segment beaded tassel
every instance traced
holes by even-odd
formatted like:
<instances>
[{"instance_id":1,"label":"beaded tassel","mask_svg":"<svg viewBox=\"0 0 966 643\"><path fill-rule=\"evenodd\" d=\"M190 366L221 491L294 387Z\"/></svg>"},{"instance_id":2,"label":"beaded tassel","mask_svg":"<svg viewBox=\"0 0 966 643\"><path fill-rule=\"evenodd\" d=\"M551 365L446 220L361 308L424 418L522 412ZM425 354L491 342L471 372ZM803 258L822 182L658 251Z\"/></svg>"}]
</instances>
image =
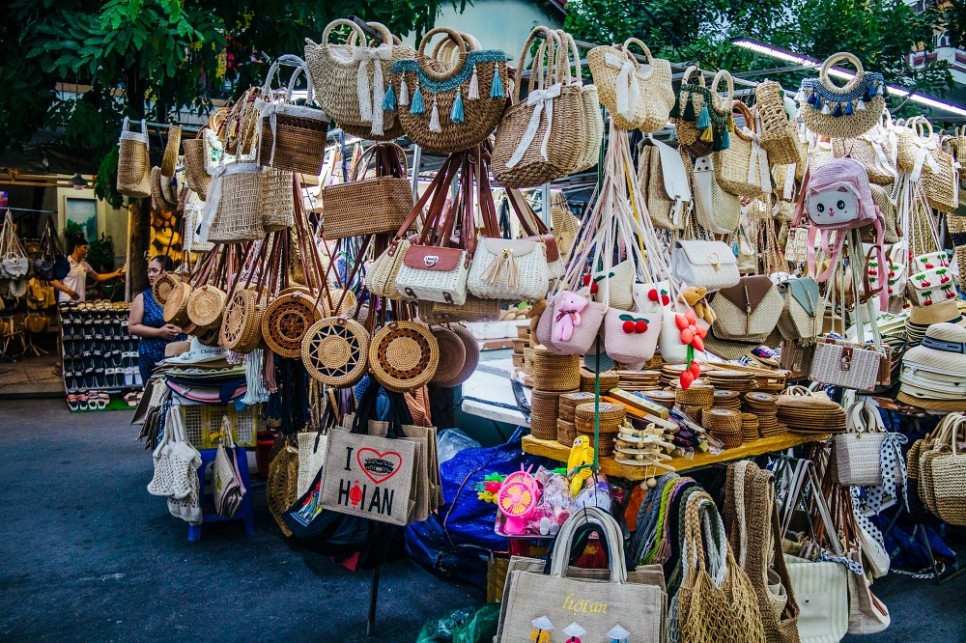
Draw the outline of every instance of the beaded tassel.
<instances>
[{"instance_id":1,"label":"beaded tassel","mask_svg":"<svg viewBox=\"0 0 966 643\"><path fill-rule=\"evenodd\" d=\"M490 97L492 99L497 99L504 98L504 91L503 86L499 72L499 68L494 64L494 76L491 88Z\"/></svg>"},{"instance_id":2,"label":"beaded tassel","mask_svg":"<svg viewBox=\"0 0 966 643\"><path fill-rule=\"evenodd\" d=\"M382 107L384 111L394 112L397 108L397 101L393 86L390 84L385 94Z\"/></svg>"},{"instance_id":3,"label":"beaded tassel","mask_svg":"<svg viewBox=\"0 0 966 643\"><path fill-rule=\"evenodd\" d=\"M442 132L439 115L438 104L436 99L434 97L433 108L432 106L431 116L428 127L430 132L440 133Z\"/></svg>"},{"instance_id":4,"label":"beaded tassel","mask_svg":"<svg viewBox=\"0 0 966 643\"><path fill-rule=\"evenodd\" d=\"M675 95L675 100L669 116L670 119L676 119L680 117L680 94Z\"/></svg>"},{"instance_id":5,"label":"beaded tassel","mask_svg":"<svg viewBox=\"0 0 966 643\"><path fill-rule=\"evenodd\" d=\"M400 86L400 93L398 103L401 106L408 106L410 102L408 86L405 79L405 76L403 76Z\"/></svg>"},{"instance_id":6,"label":"beaded tassel","mask_svg":"<svg viewBox=\"0 0 966 643\"><path fill-rule=\"evenodd\" d=\"M456 98L453 104L450 114L450 118L452 122L458 124L464 122L464 109L461 90L457 90Z\"/></svg>"},{"instance_id":7,"label":"beaded tassel","mask_svg":"<svg viewBox=\"0 0 966 643\"><path fill-rule=\"evenodd\" d=\"M468 90L468 100L477 100L480 98L479 89L479 84L477 70L475 64L473 70Z\"/></svg>"},{"instance_id":8,"label":"beaded tassel","mask_svg":"<svg viewBox=\"0 0 966 643\"><path fill-rule=\"evenodd\" d=\"M705 129L711 126L710 119L710 115L707 104L705 104L702 109L700 115L697 120L696 125L697 129Z\"/></svg>"},{"instance_id":9,"label":"beaded tassel","mask_svg":"<svg viewBox=\"0 0 966 643\"><path fill-rule=\"evenodd\" d=\"M410 109L410 114L422 114L425 112L424 101L419 84L418 83L412 98Z\"/></svg>"}]
</instances>

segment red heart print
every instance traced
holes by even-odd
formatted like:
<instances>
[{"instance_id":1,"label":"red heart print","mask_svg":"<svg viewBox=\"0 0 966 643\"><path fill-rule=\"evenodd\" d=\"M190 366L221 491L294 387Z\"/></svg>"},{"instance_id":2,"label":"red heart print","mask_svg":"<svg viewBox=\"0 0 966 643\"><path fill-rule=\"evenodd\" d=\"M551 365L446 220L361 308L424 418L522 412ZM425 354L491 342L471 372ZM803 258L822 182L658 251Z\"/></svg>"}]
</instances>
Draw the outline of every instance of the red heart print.
<instances>
[{"instance_id":1,"label":"red heart print","mask_svg":"<svg viewBox=\"0 0 966 643\"><path fill-rule=\"evenodd\" d=\"M364 474L376 484L380 484L393 477L402 468L402 457L398 452L390 451L381 453L369 447L364 447L357 450L357 461Z\"/></svg>"}]
</instances>

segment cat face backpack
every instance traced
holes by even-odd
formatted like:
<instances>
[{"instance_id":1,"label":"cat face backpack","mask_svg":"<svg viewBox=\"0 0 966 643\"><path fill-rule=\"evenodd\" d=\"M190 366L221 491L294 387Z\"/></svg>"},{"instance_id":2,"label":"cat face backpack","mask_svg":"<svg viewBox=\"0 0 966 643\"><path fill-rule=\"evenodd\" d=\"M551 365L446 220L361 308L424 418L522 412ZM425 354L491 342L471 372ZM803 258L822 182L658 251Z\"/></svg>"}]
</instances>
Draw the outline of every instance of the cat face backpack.
<instances>
[{"instance_id":1,"label":"cat face backpack","mask_svg":"<svg viewBox=\"0 0 966 643\"><path fill-rule=\"evenodd\" d=\"M810 275L816 275L815 241L819 241L822 250L829 260L829 266L814 279L820 282L826 281L836 268L848 231L870 225L874 226L879 266L884 264L884 238L883 215L873 201L866 170L859 162L849 158L839 158L827 162L819 167L806 178L806 187L802 192L796 214L795 225L799 225L806 215L810 223L809 234L808 270ZM879 294L887 296L884 290ZM883 309L888 305L885 300Z\"/></svg>"}]
</instances>

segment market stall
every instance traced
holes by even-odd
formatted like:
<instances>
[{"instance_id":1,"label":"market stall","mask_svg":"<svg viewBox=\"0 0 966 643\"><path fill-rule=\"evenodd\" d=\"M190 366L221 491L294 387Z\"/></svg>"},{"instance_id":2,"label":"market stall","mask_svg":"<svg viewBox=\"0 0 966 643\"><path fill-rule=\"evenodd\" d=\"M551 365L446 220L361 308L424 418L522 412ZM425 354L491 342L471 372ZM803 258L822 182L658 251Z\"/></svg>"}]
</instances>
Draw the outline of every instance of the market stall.
<instances>
[{"instance_id":1,"label":"market stall","mask_svg":"<svg viewBox=\"0 0 966 643\"><path fill-rule=\"evenodd\" d=\"M798 89L763 81L737 100L732 74L690 67L672 84L672 62L655 58L639 40L582 51L566 32L537 26L513 66L504 52L484 49L470 34L435 28L412 50L377 23L338 20L299 55L277 58L264 79L190 138L172 126L161 167L150 167L145 137L127 122L121 135L118 189L183 212L184 265L156 279L152 291L166 320L193 335L191 353L214 352L219 366L179 371L177 358L163 366L165 395L145 403L149 445L171 513L203 527L205 450L215 448L233 493L248 486L240 445L259 440L254 424L241 436L239 413L261 413L279 427L267 473L268 505L282 533L353 568L374 569L372 625L379 568L404 528L411 547L425 526L439 523L453 546L454 511L501 543L554 539L566 550L595 530L612 573L568 571L563 554L549 561L555 598L590 590L612 602L606 625L596 602L554 606L532 590L545 563L514 557L501 568L500 640L546 640L557 629L574 640L665 640L669 629L683 640L784 640L882 631L890 617L867 583L889 570L878 514L906 500L905 434L886 428L881 417L901 407L943 421L909 456L909 478L919 479L930 511L961 525L966 490L956 485L966 397L960 379L966 348L961 253L966 233L958 208L958 156L966 155L966 139L935 134L924 118L894 123L886 109L884 81L849 54L838 54ZM509 460L485 460L460 477L455 472L480 452L459 448L442 464L437 403L460 386L462 412L530 430ZM217 444L182 430L199 387L213 390L226 424ZM585 212L569 212L557 186L577 175L595 187ZM480 363L480 347L495 339L514 350L508 360ZM844 60L857 70L844 89L829 81L830 65ZM702 475L728 466L723 499ZM215 513L231 517L251 499L243 493Z\"/></svg>"}]
</instances>

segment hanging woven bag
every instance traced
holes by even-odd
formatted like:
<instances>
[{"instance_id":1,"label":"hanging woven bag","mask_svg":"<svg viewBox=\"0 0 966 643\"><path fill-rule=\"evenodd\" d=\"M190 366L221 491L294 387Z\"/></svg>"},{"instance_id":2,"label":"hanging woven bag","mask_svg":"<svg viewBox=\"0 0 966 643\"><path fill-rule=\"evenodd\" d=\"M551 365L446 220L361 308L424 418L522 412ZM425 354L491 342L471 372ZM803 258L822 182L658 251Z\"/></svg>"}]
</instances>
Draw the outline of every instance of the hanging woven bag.
<instances>
[{"instance_id":1,"label":"hanging woven bag","mask_svg":"<svg viewBox=\"0 0 966 643\"><path fill-rule=\"evenodd\" d=\"M760 137L755 124L755 119L750 109L740 101L733 101L733 110L738 112L744 117L744 125L740 128L735 126L734 131L735 135L727 148L713 153L715 179L720 187L726 191L737 196L753 198L772 192L771 177L767 154L760 142Z\"/></svg>"},{"instance_id":2,"label":"hanging woven bag","mask_svg":"<svg viewBox=\"0 0 966 643\"><path fill-rule=\"evenodd\" d=\"M119 150L117 184L117 189L120 194L133 198L148 198L151 194L151 174L149 152L149 142L145 120L141 120L141 132L136 132L131 130L129 118L125 117L123 121L119 142Z\"/></svg>"},{"instance_id":3,"label":"hanging woven bag","mask_svg":"<svg viewBox=\"0 0 966 643\"><path fill-rule=\"evenodd\" d=\"M680 144L692 154L696 156L706 156L712 152L727 149L730 143L730 133L734 128L731 116L734 90L733 80L729 72L721 70L715 75L710 88L706 87L702 72L692 65L685 71L677 101L670 112L670 117L676 122L676 136ZM722 79L726 81L727 93L723 96L718 93L718 86ZM699 73L698 84L689 82L691 73Z\"/></svg>"},{"instance_id":4,"label":"hanging woven bag","mask_svg":"<svg viewBox=\"0 0 966 643\"><path fill-rule=\"evenodd\" d=\"M761 146L765 148L770 164L796 164L803 161L796 126L793 118L786 107L784 91L779 83L766 80L758 85L755 91L757 117L760 121L758 131L761 141Z\"/></svg>"},{"instance_id":5,"label":"hanging woven bag","mask_svg":"<svg viewBox=\"0 0 966 643\"><path fill-rule=\"evenodd\" d=\"M589 52L587 60L602 104L606 106L615 124L622 129L630 130L637 129L647 132L655 132L665 127L674 102L670 63L666 60L654 58L646 45L636 38L629 38L621 47L611 46L596 47ZM639 64L629 49L635 43L644 53L647 62Z\"/></svg>"},{"instance_id":6,"label":"hanging woven bag","mask_svg":"<svg viewBox=\"0 0 966 643\"><path fill-rule=\"evenodd\" d=\"M181 141L184 154L183 160L185 173L185 179L189 188L199 195L202 201L206 200L211 178L207 170L210 160L209 144L207 138L207 128L202 127L198 132L195 138Z\"/></svg>"},{"instance_id":7,"label":"hanging woven bag","mask_svg":"<svg viewBox=\"0 0 966 643\"><path fill-rule=\"evenodd\" d=\"M480 143L494 131L506 108L506 91L511 88L507 75L506 54L498 50L471 50L462 36L452 29L438 28L430 31L423 37L415 59L395 61L392 70L392 90L386 92L385 107L395 111L407 136L427 152L447 154L462 151ZM444 34L459 46L459 64L448 68L424 52L436 34Z\"/></svg>"},{"instance_id":8,"label":"hanging woven bag","mask_svg":"<svg viewBox=\"0 0 966 643\"><path fill-rule=\"evenodd\" d=\"M858 58L849 52L839 52L826 59L818 77L803 80L797 99L800 105L802 118L806 127L817 135L835 138L856 138L873 128L879 121L885 106L886 85L881 74L873 72L866 72ZM846 61L856 68L856 74L846 85L839 87L833 84L830 78L830 71L833 64L840 61Z\"/></svg>"}]
</instances>

